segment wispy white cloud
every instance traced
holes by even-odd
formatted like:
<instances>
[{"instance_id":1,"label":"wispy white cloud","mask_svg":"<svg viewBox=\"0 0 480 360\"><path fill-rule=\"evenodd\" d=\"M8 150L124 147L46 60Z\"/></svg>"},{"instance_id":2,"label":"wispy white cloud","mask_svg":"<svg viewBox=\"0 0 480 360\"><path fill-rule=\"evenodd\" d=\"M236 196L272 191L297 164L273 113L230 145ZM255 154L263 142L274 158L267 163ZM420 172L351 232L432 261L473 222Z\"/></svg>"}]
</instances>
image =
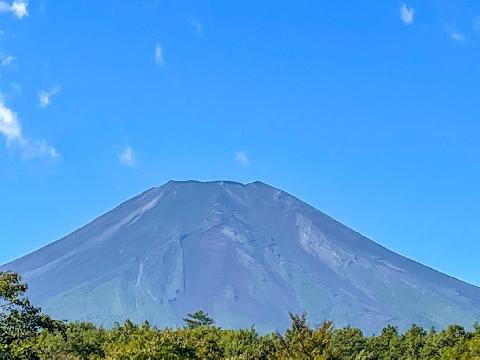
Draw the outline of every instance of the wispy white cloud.
<instances>
[{"instance_id":1,"label":"wispy white cloud","mask_svg":"<svg viewBox=\"0 0 480 360\"><path fill-rule=\"evenodd\" d=\"M34 141L29 141L24 144L23 147L21 156L24 160L33 158L44 157L55 158L59 158L60 156L56 149L52 146L48 144L45 140L32 140Z\"/></svg>"},{"instance_id":2,"label":"wispy white cloud","mask_svg":"<svg viewBox=\"0 0 480 360\"><path fill-rule=\"evenodd\" d=\"M155 52L154 57L155 63L159 66L163 68L165 66L164 61L164 52L162 47L157 43L155 47Z\"/></svg>"},{"instance_id":3,"label":"wispy white cloud","mask_svg":"<svg viewBox=\"0 0 480 360\"><path fill-rule=\"evenodd\" d=\"M16 141L21 142L23 141L22 130L16 113L14 112L6 106L2 98L0 98L0 133L5 136L7 141L7 145L9 145Z\"/></svg>"},{"instance_id":4,"label":"wispy white cloud","mask_svg":"<svg viewBox=\"0 0 480 360\"><path fill-rule=\"evenodd\" d=\"M5 1L0 1L0 12L10 12L20 19L28 15L28 2L25 0L15 0L10 4Z\"/></svg>"},{"instance_id":5,"label":"wispy white cloud","mask_svg":"<svg viewBox=\"0 0 480 360\"><path fill-rule=\"evenodd\" d=\"M128 145L124 147L123 151L119 154L118 158L120 163L125 166L129 167L133 167L135 166L137 162L135 153L133 149L130 145Z\"/></svg>"},{"instance_id":6,"label":"wispy white cloud","mask_svg":"<svg viewBox=\"0 0 480 360\"><path fill-rule=\"evenodd\" d=\"M11 55L5 55L1 57L1 63L3 67L5 67L11 64L15 59L15 57Z\"/></svg>"},{"instance_id":7,"label":"wispy white cloud","mask_svg":"<svg viewBox=\"0 0 480 360\"><path fill-rule=\"evenodd\" d=\"M57 94L61 91L61 86L59 85L54 85L50 90L46 91L41 91L38 95L40 107L44 108L51 104L51 98L52 97Z\"/></svg>"},{"instance_id":8,"label":"wispy white cloud","mask_svg":"<svg viewBox=\"0 0 480 360\"><path fill-rule=\"evenodd\" d=\"M189 22L195 30L196 30L198 34L202 34L203 32L203 26L201 22L197 20L193 20Z\"/></svg>"},{"instance_id":9,"label":"wispy white cloud","mask_svg":"<svg viewBox=\"0 0 480 360\"><path fill-rule=\"evenodd\" d=\"M466 40L466 39L465 35L459 32L452 32L451 34L450 32L450 37L454 40L460 42L465 42Z\"/></svg>"},{"instance_id":10,"label":"wispy white cloud","mask_svg":"<svg viewBox=\"0 0 480 360\"><path fill-rule=\"evenodd\" d=\"M408 7L406 4L402 4L400 8L400 18L403 23L407 25L409 25L413 23L414 21L414 15L415 11L412 7Z\"/></svg>"},{"instance_id":11,"label":"wispy white cloud","mask_svg":"<svg viewBox=\"0 0 480 360\"><path fill-rule=\"evenodd\" d=\"M247 155L245 151L238 151L235 156L236 163L242 166L249 166L250 164L250 162Z\"/></svg>"},{"instance_id":12,"label":"wispy white cloud","mask_svg":"<svg viewBox=\"0 0 480 360\"><path fill-rule=\"evenodd\" d=\"M15 0L11 6L11 9L14 14L20 19L28 15L28 11L27 9L28 5L27 1L21 0Z\"/></svg>"},{"instance_id":13,"label":"wispy white cloud","mask_svg":"<svg viewBox=\"0 0 480 360\"><path fill-rule=\"evenodd\" d=\"M14 111L7 107L2 97L0 97L0 134L6 138L7 147L17 144L21 149L21 155L22 159L26 159L38 157L46 157L55 158L59 157L57 150L52 146L48 144L45 140L29 140L24 137L21 125L17 115Z\"/></svg>"}]
</instances>

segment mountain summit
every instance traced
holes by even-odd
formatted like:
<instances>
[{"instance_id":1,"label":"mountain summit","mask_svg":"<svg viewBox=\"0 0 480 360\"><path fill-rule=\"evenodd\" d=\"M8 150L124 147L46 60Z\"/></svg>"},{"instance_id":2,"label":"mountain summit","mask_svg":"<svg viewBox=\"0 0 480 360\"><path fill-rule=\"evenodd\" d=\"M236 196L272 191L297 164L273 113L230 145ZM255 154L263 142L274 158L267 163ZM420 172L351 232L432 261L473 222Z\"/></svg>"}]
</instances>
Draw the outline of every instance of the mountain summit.
<instances>
[{"instance_id":1,"label":"mountain summit","mask_svg":"<svg viewBox=\"0 0 480 360\"><path fill-rule=\"evenodd\" d=\"M288 312L306 311L312 324L331 319L336 326L350 325L359 327L370 335L388 324L398 325L402 330L413 323L441 328L453 322L469 326L480 319L480 289L431 269L388 250L287 193L260 182L245 184L226 182L171 181L164 185L151 189L124 203L68 236L37 251L1 267L21 273L30 284L30 297L48 313L60 319L86 320L105 325L128 318L139 322L146 319L159 326L180 325L186 313L201 309L207 311L222 327L247 327L253 324L261 331L284 329L289 323Z\"/></svg>"}]
</instances>

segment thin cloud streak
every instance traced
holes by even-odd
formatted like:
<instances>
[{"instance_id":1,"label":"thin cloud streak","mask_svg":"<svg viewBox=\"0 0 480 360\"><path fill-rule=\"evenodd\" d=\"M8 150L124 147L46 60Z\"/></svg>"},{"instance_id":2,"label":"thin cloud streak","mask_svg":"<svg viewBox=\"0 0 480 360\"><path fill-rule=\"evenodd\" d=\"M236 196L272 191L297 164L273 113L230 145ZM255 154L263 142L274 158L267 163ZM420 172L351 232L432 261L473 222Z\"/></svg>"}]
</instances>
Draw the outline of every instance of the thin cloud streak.
<instances>
[{"instance_id":1,"label":"thin cloud streak","mask_svg":"<svg viewBox=\"0 0 480 360\"><path fill-rule=\"evenodd\" d=\"M164 52L161 46L157 43L155 47L155 56L154 54L155 63L159 66L163 68L165 67L163 52Z\"/></svg>"},{"instance_id":2,"label":"thin cloud streak","mask_svg":"<svg viewBox=\"0 0 480 360\"><path fill-rule=\"evenodd\" d=\"M236 154L235 158L238 165L242 166L246 166L245 167L250 165L250 162L247 155L245 151L238 151Z\"/></svg>"},{"instance_id":3,"label":"thin cloud streak","mask_svg":"<svg viewBox=\"0 0 480 360\"><path fill-rule=\"evenodd\" d=\"M412 7L408 7L406 4L402 4L402 5L400 8L400 18L401 20L404 24L409 25L413 23L414 21L414 15L415 11Z\"/></svg>"},{"instance_id":4,"label":"thin cloud streak","mask_svg":"<svg viewBox=\"0 0 480 360\"><path fill-rule=\"evenodd\" d=\"M18 18L21 19L28 15L28 2L25 0L14 0L12 4L10 6L7 2L3 1L0 1L0 12L10 12Z\"/></svg>"},{"instance_id":5,"label":"thin cloud streak","mask_svg":"<svg viewBox=\"0 0 480 360\"><path fill-rule=\"evenodd\" d=\"M120 164L121 164L127 167L134 167L136 164L136 158L135 153L133 149L130 145L127 145L118 157Z\"/></svg>"},{"instance_id":6,"label":"thin cloud streak","mask_svg":"<svg viewBox=\"0 0 480 360\"><path fill-rule=\"evenodd\" d=\"M11 55L7 55L2 57L1 62L2 66L5 67L11 64L15 59L15 57Z\"/></svg>"},{"instance_id":7,"label":"thin cloud streak","mask_svg":"<svg viewBox=\"0 0 480 360\"><path fill-rule=\"evenodd\" d=\"M51 102L51 97L52 97L57 94L61 91L61 86L59 85L55 85L48 91L41 91L38 95L40 107L43 108L47 107Z\"/></svg>"},{"instance_id":8,"label":"thin cloud streak","mask_svg":"<svg viewBox=\"0 0 480 360\"><path fill-rule=\"evenodd\" d=\"M11 145L15 141L19 142L23 142L22 130L16 113L6 106L3 100L0 97L0 133L5 136L7 141L7 145Z\"/></svg>"},{"instance_id":9,"label":"thin cloud streak","mask_svg":"<svg viewBox=\"0 0 480 360\"><path fill-rule=\"evenodd\" d=\"M465 42L466 40L466 39L465 35L459 32L452 32L450 35L451 38L456 41L461 42Z\"/></svg>"},{"instance_id":10,"label":"thin cloud streak","mask_svg":"<svg viewBox=\"0 0 480 360\"><path fill-rule=\"evenodd\" d=\"M47 143L45 140L29 140L24 137L21 125L17 115L14 111L7 107L3 99L0 96L0 134L6 138L6 143L7 147L18 145L21 149L21 159L27 159L39 157L46 157L55 158L59 157L59 154L55 148Z\"/></svg>"}]
</instances>

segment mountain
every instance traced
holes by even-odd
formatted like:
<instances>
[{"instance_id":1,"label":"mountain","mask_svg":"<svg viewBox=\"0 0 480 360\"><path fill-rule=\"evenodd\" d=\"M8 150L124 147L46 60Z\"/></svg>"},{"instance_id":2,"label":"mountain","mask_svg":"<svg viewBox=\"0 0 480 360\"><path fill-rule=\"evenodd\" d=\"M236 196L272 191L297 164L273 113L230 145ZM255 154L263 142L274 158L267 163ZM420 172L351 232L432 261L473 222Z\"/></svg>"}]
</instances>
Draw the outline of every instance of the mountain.
<instances>
[{"instance_id":1,"label":"mountain","mask_svg":"<svg viewBox=\"0 0 480 360\"><path fill-rule=\"evenodd\" d=\"M0 267L21 273L30 284L29 296L48 313L60 319L87 320L106 325L129 318L138 322L147 319L158 326L181 325L184 314L200 309L206 310L222 327L247 327L254 324L259 331L283 330L289 323L288 312L306 311L312 324L331 319L336 326L350 325L359 327L368 334L378 331L387 324L394 324L403 329L414 323L441 328L453 322L470 327L476 321L480 321L480 289L415 262L386 249L289 194L260 182L245 184L226 182L171 181L164 185L151 189L126 202L62 239L26 256Z\"/></svg>"}]
</instances>

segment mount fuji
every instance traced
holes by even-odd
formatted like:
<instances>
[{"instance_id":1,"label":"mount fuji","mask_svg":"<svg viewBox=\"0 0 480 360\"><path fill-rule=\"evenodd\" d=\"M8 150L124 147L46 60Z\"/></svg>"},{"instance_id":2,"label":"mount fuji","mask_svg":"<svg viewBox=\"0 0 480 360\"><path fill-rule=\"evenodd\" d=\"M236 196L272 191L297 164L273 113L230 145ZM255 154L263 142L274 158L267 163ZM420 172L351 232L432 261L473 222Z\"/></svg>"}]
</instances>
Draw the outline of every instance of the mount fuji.
<instances>
[{"instance_id":1,"label":"mount fuji","mask_svg":"<svg viewBox=\"0 0 480 360\"><path fill-rule=\"evenodd\" d=\"M41 306L45 312L59 319L89 321L107 326L129 319L138 322L145 320L159 326L180 326L186 313L201 309L208 312L221 327L248 327L253 325L261 332L285 329L289 324L288 312L306 312L312 325L331 319L335 326L352 325L371 335L390 323L404 329L413 323L440 328L455 323L471 327L475 321L480 321L480 288L455 279L386 249L291 195L261 182L245 184L223 181L208 182L186 181L171 181L162 186L152 188L124 203L64 238L1 267L0 270L18 271L30 285L29 295L34 303Z\"/></svg>"}]
</instances>

